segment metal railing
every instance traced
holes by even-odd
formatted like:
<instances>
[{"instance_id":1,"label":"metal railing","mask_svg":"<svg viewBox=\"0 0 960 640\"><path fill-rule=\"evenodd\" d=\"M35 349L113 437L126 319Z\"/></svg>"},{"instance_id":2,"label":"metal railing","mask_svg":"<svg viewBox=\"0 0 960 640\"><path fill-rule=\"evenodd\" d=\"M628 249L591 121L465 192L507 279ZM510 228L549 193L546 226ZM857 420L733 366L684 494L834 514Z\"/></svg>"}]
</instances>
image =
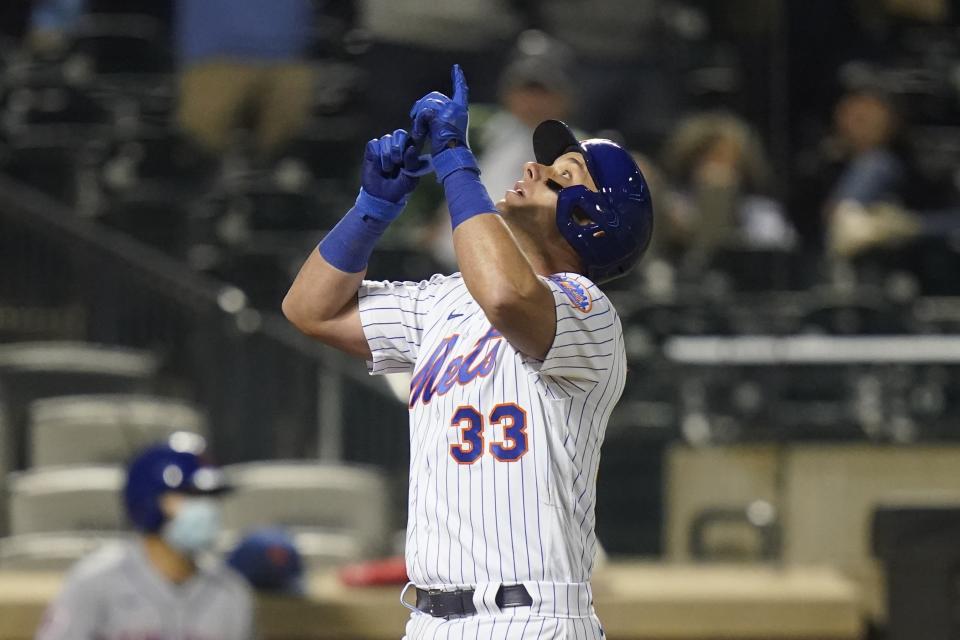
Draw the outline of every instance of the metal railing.
<instances>
[{"instance_id":1,"label":"metal railing","mask_svg":"<svg viewBox=\"0 0 960 640\"><path fill-rule=\"evenodd\" d=\"M380 379L367 376L363 364L304 337L275 312L252 309L241 290L192 271L188 266L122 234L77 217L67 206L2 176L0 181L0 335L76 339L150 349L164 360L159 388L162 392L191 399L207 409L216 456L225 462L272 458L314 457L372 463L399 469L405 466L406 434L406 410Z\"/></svg>"}]
</instances>

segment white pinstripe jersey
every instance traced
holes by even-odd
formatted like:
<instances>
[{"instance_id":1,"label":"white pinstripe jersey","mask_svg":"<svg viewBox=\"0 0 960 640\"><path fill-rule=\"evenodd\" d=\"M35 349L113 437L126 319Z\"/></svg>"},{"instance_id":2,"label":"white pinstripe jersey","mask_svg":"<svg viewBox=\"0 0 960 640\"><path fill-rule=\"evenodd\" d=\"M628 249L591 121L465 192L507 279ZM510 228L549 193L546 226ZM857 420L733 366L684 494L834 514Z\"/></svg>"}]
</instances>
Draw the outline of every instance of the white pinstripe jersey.
<instances>
[{"instance_id":1,"label":"white pinstripe jersey","mask_svg":"<svg viewBox=\"0 0 960 640\"><path fill-rule=\"evenodd\" d=\"M360 318L373 358L367 365L372 374L413 371L409 400L411 455L406 560L411 582L426 588L526 583L534 594L553 585L554 592L543 600L564 600L557 588L580 586L579 595L570 594L567 610L591 608L582 587L590 578L596 543L594 528L595 491L600 449L608 419L623 390L626 368L622 329L617 313L602 292L582 274L562 273L544 279L554 294L557 321L555 341L543 362L519 354L490 324L458 274L418 282L364 282L359 291Z\"/></svg>"}]
</instances>

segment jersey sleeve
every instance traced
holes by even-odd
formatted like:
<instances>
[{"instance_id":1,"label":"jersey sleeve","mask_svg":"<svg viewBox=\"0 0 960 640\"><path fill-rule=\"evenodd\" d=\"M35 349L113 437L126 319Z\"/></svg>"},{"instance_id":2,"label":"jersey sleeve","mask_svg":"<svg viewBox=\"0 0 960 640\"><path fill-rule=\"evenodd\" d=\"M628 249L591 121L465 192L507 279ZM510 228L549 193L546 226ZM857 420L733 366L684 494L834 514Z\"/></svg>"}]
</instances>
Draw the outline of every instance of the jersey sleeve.
<instances>
[{"instance_id":1,"label":"jersey sleeve","mask_svg":"<svg viewBox=\"0 0 960 640\"><path fill-rule=\"evenodd\" d=\"M437 292L443 285L446 277L437 275L427 281L411 282L363 281L358 293L359 312L364 333L373 358L367 363L369 374L381 374L412 371L419 353L425 318L432 303L437 298Z\"/></svg>"},{"instance_id":2,"label":"jersey sleeve","mask_svg":"<svg viewBox=\"0 0 960 640\"><path fill-rule=\"evenodd\" d=\"M567 380L597 383L606 378L617 358L618 350L622 350L622 332L617 314L607 297L588 279L578 274L565 273L542 278L552 291L556 308L556 331L552 345L543 361L534 361L527 363L544 376Z\"/></svg>"}]
</instances>

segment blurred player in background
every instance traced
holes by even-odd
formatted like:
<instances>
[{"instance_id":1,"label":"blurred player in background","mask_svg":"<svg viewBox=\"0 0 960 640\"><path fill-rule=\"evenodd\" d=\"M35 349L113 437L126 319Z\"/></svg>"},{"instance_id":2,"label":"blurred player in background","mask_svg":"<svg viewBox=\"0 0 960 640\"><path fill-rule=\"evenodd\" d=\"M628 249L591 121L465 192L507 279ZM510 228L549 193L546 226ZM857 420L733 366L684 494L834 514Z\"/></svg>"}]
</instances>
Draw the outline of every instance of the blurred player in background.
<instances>
[{"instance_id":1,"label":"blurred player in background","mask_svg":"<svg viewBox=\"0 0 960 640\"><path fill-rule=\"evenodd\" d=\"M52 603L37 634L38 640L119 640L161 638L253 639L253 600L248 586L240 576L211 558L201 558L201 554L212 547L219 532L219 506L216 498L226 490L220 471L203 458L204 441L194 434L176 433L166 443L147 448L130 464L123 496L128 516L140 535L124 544L106 547L79 562L68 575L59 597Z\"/></svg>"},{"instance_id":2,"label":"blurred player in background","mask_svg":"<svg viewBox=\"0 0 960 640\"><path fill-rule=\"evenodd\" d=\"M413 370L409 399L411 458L406 563L417 596L406 637L600 638L603 632L593 610L590 580L595 549L594 509L599 453L608 418L624 387L626 364L622 328L615 310L597 285L627 272L646 250L652 230L652 204L645 180L627 152L608 140L578 141L563 122L547 120L534 131L535 161L524 164L514 185L495 206L480 181L476 162L467 142L467 84L455 66L453 99L434 91L414 104L412 134L400 130L367 143L358 202L306 260L284 301L284 314L307 335L366 360L371 374ZM445 190L460 272L420 282L376 282L363 280L375 241L402 209L422 170L417 147L429 138L433 167Z\"/></svg>"}]
</instances>

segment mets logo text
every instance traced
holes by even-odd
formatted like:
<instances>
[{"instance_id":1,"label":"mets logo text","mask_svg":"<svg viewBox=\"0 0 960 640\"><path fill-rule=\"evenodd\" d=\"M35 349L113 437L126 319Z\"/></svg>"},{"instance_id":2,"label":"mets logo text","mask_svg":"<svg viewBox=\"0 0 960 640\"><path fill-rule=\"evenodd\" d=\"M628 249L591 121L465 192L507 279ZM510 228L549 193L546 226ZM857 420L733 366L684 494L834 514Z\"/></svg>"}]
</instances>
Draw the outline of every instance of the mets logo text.
<instances>
[{"instance_id":1,"label":"mets logo text","mask_svg":"<svg viewBox=\"0 0 960 640\"><path fill-rule=\"evenodd\" d=\"M457 384L464 385L478 378L487 376L494 368L499 349L502 343L502 336L497 330L491 327L484 336L477 341L470 353L456 357L447 364L447 360L453 351L460 337L458 333L444 338L411 380L409 406L412 409L419 399L425 405L429 404L435 394L441 396L447 393Z\"/></svg>"},{"instance_id":2,"label":"mets logo text","mask_svg":"<svg viewBox=\"0 0 960 640\"><path fill-rule=\"evenodd\" d=\"M549 276L549 279L558 284L566 295L570 300L575 308L584 313L589 312L592 307L592 299L584 286L574 280L557 276Z\"/></svg>"}]
</instances>

